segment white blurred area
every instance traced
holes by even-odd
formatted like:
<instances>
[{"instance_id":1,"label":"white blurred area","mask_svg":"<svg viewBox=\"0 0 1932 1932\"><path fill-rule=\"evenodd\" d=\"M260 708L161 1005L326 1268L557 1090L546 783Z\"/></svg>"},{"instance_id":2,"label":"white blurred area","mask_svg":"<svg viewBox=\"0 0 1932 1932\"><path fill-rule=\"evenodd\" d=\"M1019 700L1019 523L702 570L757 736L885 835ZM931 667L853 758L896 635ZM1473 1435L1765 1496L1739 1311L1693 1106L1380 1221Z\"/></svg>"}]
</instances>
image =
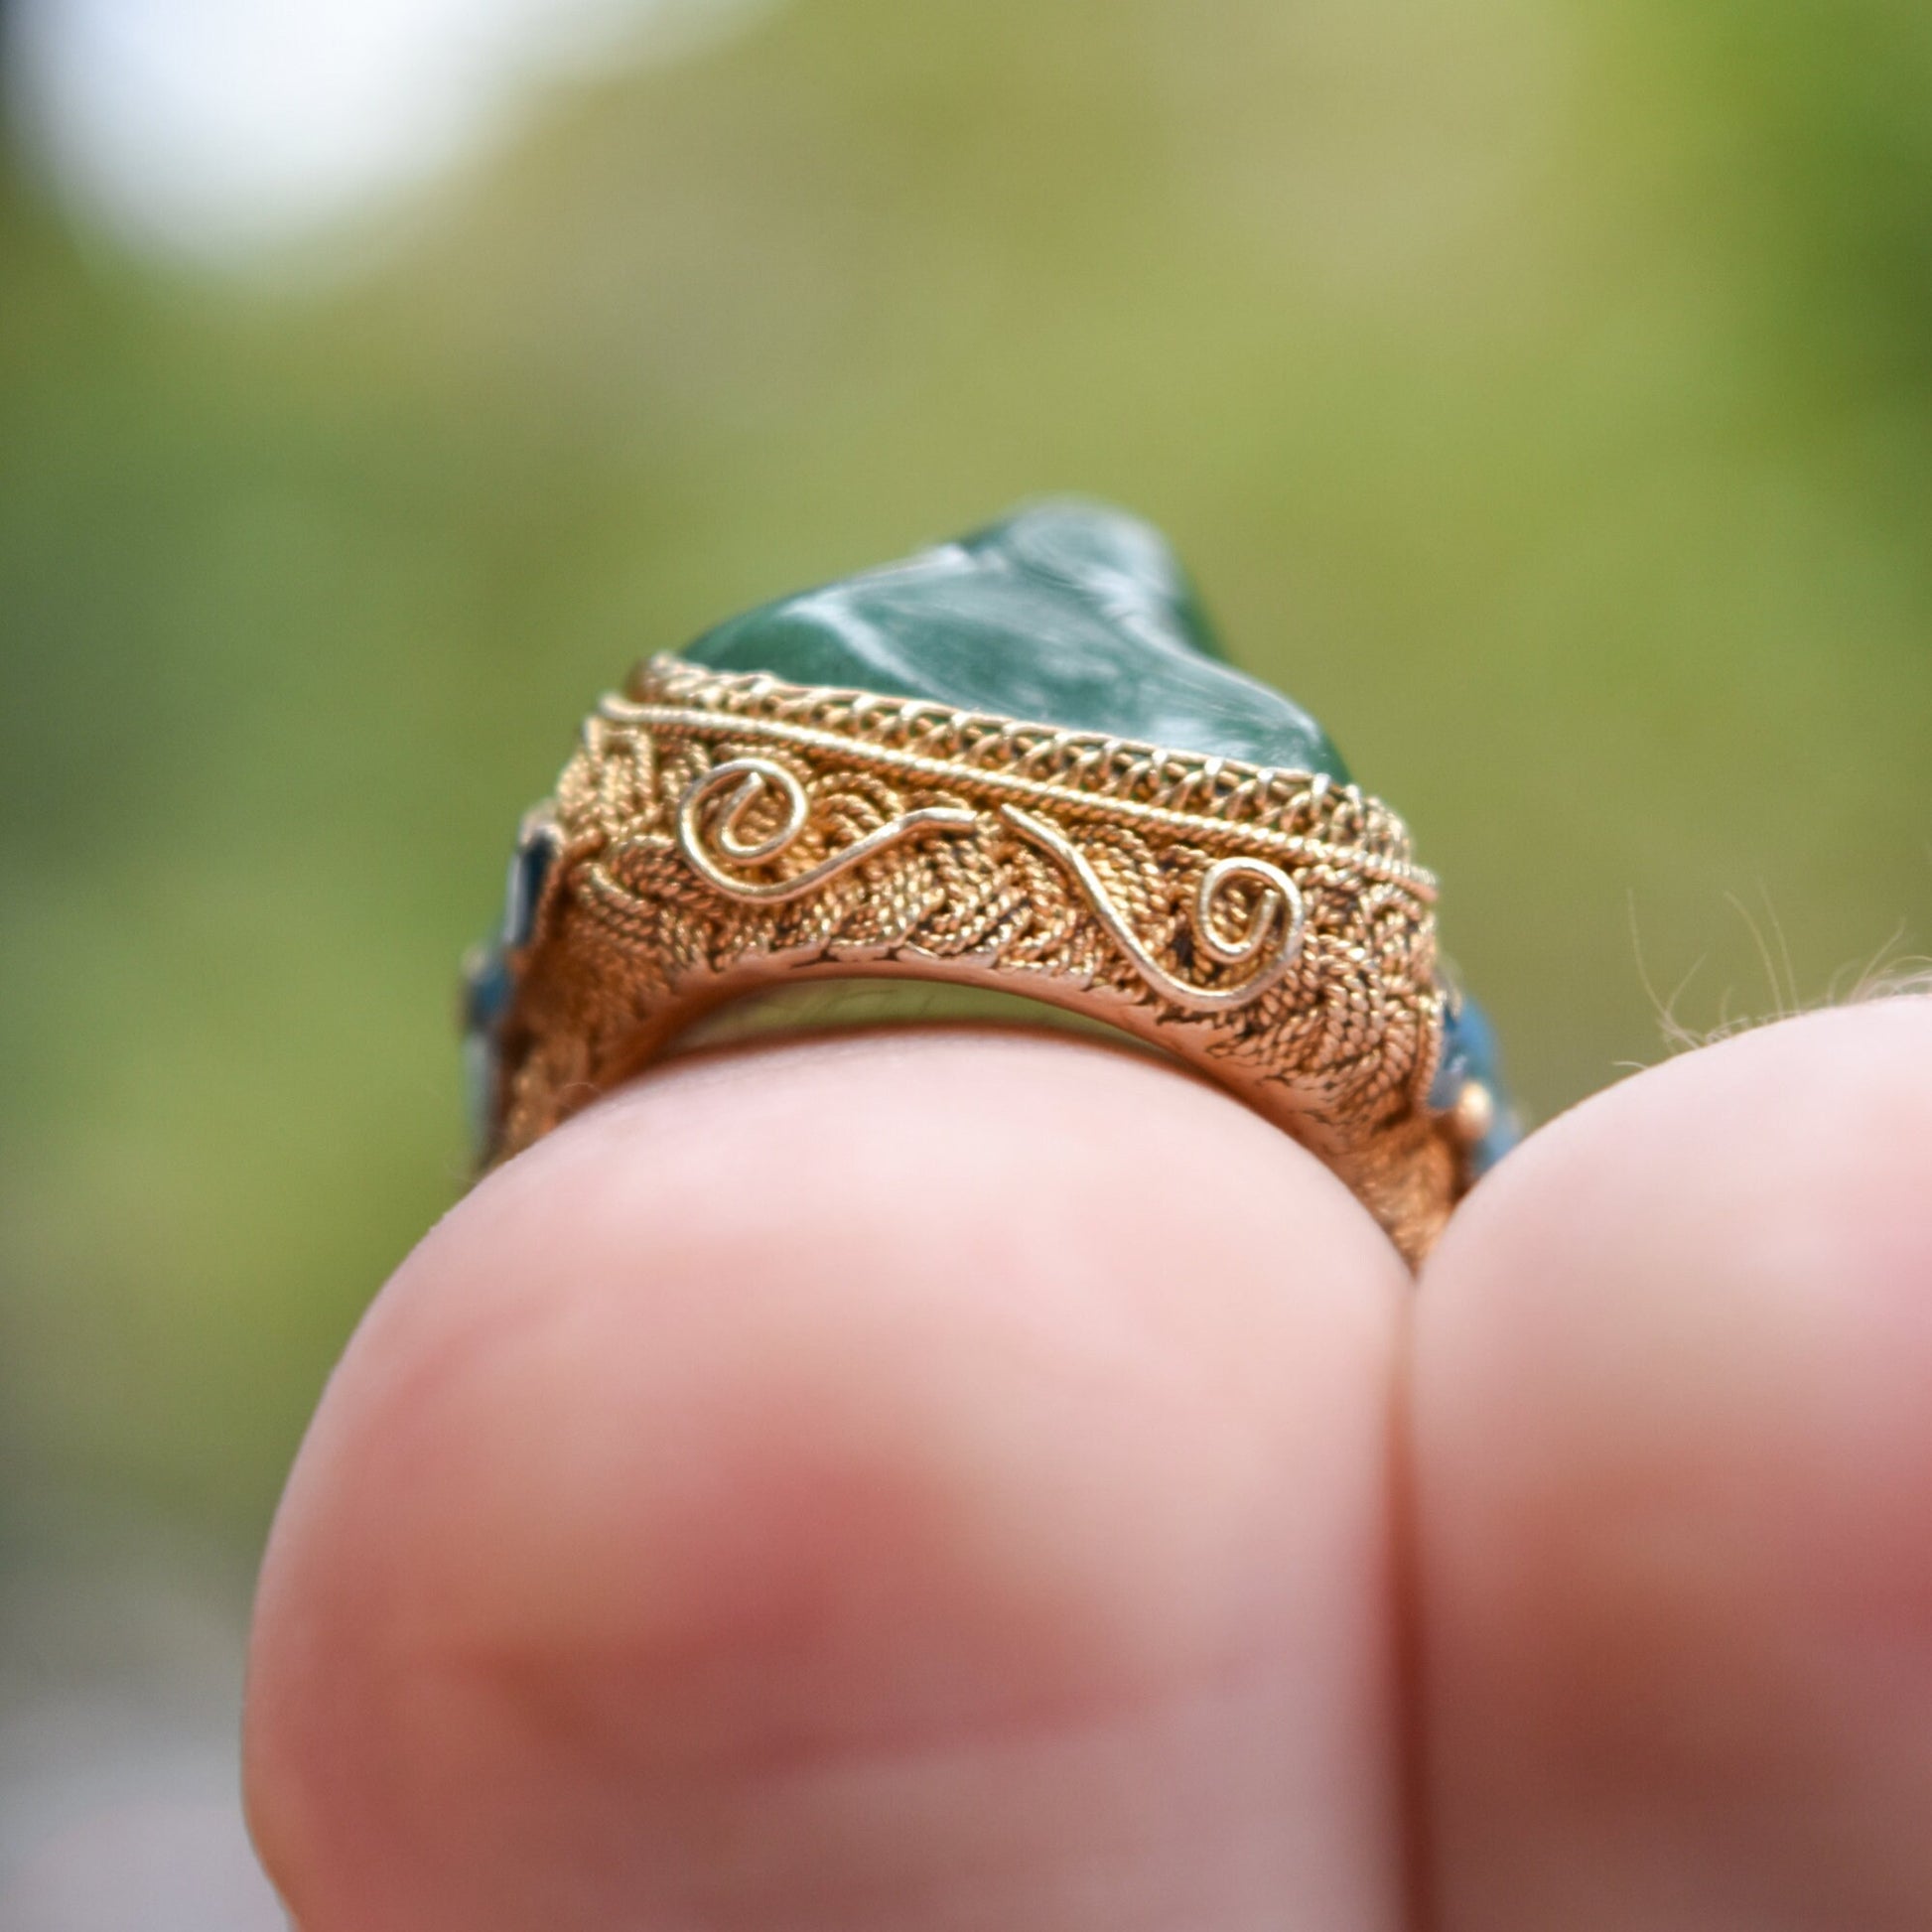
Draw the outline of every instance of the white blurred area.
<instances>
[{"instance_id":1,"label":"white blurred area","mask_svg":"<svg viewBox=\"0 0 1932 1932\"><path fill-rule=\"evenodd\" d=\"M113 1556L49 1561L13 1550L0 1577L0 1932L281 1932L287 1921L248 1845L240 1809L238 1740L246 1597L245 1580L226 1559L190 1553L138 1532L112 1537Z\"/></svg>"},{"instance_id":2,"label":"white blurred area","mask_svg":"<svg viewBox=\"0 0 1932 1932\"><path fill-rule=\"evenodd\" d=\"M141 251L211 267L248 268L296 260L342 267L366 259L426 190L504 146L548 93L624 66L691 53L760 13L768 0L8 0L0 65L10 91L9 118L74 212Z\"/></svg>"}]
</instances>

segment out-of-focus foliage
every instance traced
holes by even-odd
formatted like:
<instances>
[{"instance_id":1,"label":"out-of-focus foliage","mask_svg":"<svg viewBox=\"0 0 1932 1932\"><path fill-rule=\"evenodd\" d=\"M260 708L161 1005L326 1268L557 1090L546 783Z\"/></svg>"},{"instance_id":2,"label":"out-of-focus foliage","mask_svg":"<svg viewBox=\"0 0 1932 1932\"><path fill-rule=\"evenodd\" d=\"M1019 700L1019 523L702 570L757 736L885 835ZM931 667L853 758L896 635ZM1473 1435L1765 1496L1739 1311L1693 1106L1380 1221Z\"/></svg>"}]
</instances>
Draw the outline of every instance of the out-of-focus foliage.
<instances>
[{"instance_id":1,"label":"out-of-focus foliage","mask_svg":"<svg viewBox=\"0 0 1932 1932\"><path fill-rule=\"evenodd\" d=\"M1698 1026L1790 1000L1818 997L1872 956L1932 949L1932 19L1915 0L982 0L974 7L800 0L734 45L583 100L354 290L305 298L157 280L78 244L19 179L0 189L0 1495L16 1517L90 1494L254 1532L333 1355L381 1275L457 1190L465 1161L451 1019L456 955L487 918L519 808L547 787L580 710L635 656L784 588L890 556L1044 489L1111 495L1170 528L1243 657L1317 711L1365 780L1403 806L1445 879L1448 943L1496 1010L1530 1105L1545 1114L1665 1048L1650 982Z\"/></svg>"}]
</instances>

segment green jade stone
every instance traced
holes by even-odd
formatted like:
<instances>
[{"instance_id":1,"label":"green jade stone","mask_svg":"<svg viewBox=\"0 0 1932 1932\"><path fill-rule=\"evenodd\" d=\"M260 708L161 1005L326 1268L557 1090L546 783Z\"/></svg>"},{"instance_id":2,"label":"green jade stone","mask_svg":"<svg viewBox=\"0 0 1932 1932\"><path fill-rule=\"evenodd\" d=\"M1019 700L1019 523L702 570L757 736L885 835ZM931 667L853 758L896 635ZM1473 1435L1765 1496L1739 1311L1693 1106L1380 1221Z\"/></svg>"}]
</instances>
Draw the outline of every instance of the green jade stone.
<instances>
[{"instance_id":1,"label":"green jade stone","mask_svg":"<svg viewBox=\"0 0 1932 1932\"><path fill-rule=\"evenodd\" d=\"M761 672L795 684L862 690L1205 755L1349 780L1345 764L1319 724L1291 700L1230 665L1195 593L1167 540L1149 524L1115 509L1049 501L895 564L762 606L706 632L679 653L687 660L724 672Z\"/></svg>"}]
</instances>

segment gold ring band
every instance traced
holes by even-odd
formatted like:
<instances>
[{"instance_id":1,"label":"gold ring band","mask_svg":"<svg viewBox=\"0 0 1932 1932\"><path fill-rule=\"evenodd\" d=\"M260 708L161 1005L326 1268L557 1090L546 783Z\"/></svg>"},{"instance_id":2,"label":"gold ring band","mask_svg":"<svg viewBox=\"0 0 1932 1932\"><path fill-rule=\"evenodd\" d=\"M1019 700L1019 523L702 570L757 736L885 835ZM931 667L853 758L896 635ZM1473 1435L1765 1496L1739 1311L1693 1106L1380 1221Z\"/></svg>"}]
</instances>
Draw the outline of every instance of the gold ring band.
<instances>
[{"instance_id":1,"label":"gold ring band","mask_svg":"<svg viewBox=\"0 0 1932 1932\"><path fill-rule=\"evenodd\" d=\"M934 705L715 671L659 655L593 713L551 802L528 818L489 1033L489 1156L506 1159L649 1061L721 1000L798 979L896 976L1001 989L1098 1020L1196 1068L1287 1130L1343 1178L1413 1262L1427 1250L1470 1176L1470 1122L1430 1106L1448 999L1437 970L1433 878L1416 864L1400 817L1352 784Z\"/></svg>"}]
</instances>

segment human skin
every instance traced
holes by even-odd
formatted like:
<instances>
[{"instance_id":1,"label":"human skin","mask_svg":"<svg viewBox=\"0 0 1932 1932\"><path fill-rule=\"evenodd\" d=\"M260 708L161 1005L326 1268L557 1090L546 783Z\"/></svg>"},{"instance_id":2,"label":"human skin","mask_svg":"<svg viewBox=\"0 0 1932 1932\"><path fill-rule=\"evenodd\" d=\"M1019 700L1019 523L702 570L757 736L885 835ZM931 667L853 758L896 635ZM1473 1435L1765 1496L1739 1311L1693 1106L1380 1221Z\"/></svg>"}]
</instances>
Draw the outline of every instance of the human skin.
<instances>
[{"instance_id":1,"label":"human skin","mask_svg":"<svg viewBox=\"0 0 1932 1932\"><path fill-rule=\"evenodd\" d=\"M767 1046L666 1067L593 1109L485 1180L430 1234L379 1296L332 1381L288 1486L261 1581L246 1724L248 1804L261 1853L304 1932L1919 1932L1932 1923L1932 1000L1900 999L1769 1026L1628 1079L1544 1128L1480 1184L1413 1284L1371 1219L1312 1159L1215 1089L1154 1060L1066 1036L933 1030Z\"/></svg>"}]
</instances>

